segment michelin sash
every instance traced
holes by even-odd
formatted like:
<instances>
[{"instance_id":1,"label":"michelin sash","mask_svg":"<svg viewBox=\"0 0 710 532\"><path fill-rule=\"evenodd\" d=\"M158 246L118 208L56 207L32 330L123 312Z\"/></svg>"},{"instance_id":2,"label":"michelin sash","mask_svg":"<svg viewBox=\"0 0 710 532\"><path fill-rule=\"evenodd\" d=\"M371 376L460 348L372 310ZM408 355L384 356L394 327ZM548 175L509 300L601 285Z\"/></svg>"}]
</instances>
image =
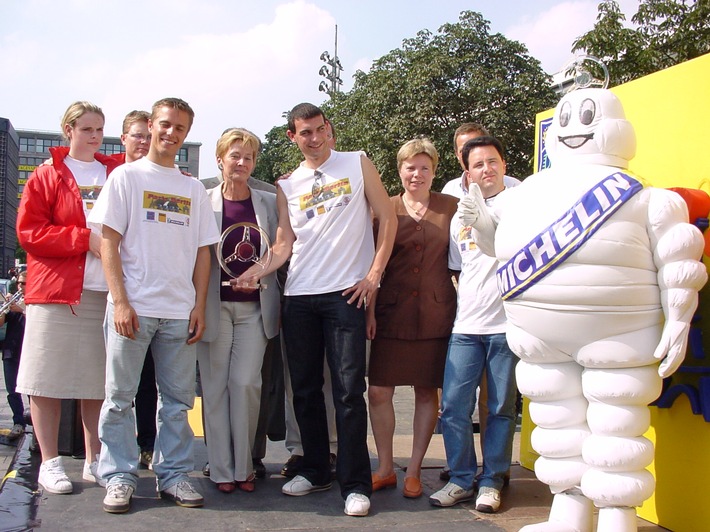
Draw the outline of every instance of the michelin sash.
<instances>
[{"instance_id":1,"label":"michelin sash","mask_svg":"<svg viewBox=\"0 0 710 532\"><path fill-rule=\"evenodd\" d=\"M622 172L617 172L604 178L582 196L567 212L538 235L519 251L507 262L497 270L497 282L503 300L514 299L556 268L590 238L604 223L611 216L633 196L644 187L639 181Z\"/></svg>"}]
</instances>

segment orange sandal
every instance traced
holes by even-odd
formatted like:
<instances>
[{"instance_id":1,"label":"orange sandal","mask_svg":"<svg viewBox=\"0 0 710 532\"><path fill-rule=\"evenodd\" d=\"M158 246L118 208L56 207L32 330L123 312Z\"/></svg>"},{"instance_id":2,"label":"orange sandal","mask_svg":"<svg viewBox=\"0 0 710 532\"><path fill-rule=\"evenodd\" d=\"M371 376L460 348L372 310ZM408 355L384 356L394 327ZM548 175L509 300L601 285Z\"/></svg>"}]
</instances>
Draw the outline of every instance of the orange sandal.
<instances>
[{"instance_id":1,"label":"orange sandal","mask_svg":"<svg viewBox=\"0 0 710 532\"><path fill-rule=\"evenodd\" d=\"M421 496L423 492L423 490L420 479L416 477L405 477L404 481L403 496L407 498L417 498Z\"/></svg>"},{"instance_id":2,"label":"orange sandal","mask_svg":"<svg viewBox=\"0 0 710 532\"><path fill-rule=\"evenodd\" d=\"M381 490L386 488L393 487L397 487L397 480L396 473L393 472L392 474L388 476L383 478L376 472L372 474L372 490L373 492Z\"/></svg>"}]
</instances>

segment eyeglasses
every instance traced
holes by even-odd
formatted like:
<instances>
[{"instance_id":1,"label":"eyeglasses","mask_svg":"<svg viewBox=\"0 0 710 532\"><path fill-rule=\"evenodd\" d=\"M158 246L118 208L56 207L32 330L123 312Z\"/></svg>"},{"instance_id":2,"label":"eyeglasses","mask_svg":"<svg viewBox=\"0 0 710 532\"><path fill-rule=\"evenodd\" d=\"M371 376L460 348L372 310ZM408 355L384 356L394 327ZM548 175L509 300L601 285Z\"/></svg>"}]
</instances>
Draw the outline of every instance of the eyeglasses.
<instances>
[{"instance_id":1,"label":"eyeglasses","mask_svg":"<svg viewBox=\"0 0 710 532\"><path fill-rule=\"evenodd\" d=\"M132 134L128 134L131 138L139 142L150 142L152 137L152 135Z\"/></svg>"},{"instance_id":2,"label":"eyeglasses","mask_svg":"<svg viewBox=\"0 0 710 532\"><path fill-rule=\"evenodd\" d=\"M312 186L312 196L315 198L319 197L322 194L325 181L325 177L323 173L318 170L314 170L314 182Z\"/></svg>"},{"instance_id":3,"label":"eyeglasses","mask_svg":"<svg viewBox=\"0 0 710 532\"><path fill-rule=\"evenodd\" d=\"M26 282L18 281L17 284L20 285L26 285Z\"/></svg>"}]
</instances>

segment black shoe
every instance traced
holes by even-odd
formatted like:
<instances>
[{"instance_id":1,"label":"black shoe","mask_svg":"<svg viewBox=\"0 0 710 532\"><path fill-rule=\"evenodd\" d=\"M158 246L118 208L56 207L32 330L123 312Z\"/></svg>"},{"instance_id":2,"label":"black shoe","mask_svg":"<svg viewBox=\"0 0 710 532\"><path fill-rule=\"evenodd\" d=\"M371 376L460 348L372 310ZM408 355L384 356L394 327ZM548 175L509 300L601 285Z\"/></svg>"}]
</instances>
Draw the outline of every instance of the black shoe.
<instances>
[{"instance_id":1,"label":"black shoe","mask_svg":"<svg viewBox=\"0 0 710 532\"><path fill-rule=\"evenodd\" d=\"M281 470L281 475L286 477L291 478L295 477L299 472L302 465L303 456L293 454L288 460Z\"/></svg>"},{"instance_id":2,"label":"black shoe","mask_svg":"<svg viewBox=\"0 0 710 532\"><path fill-rule=\"evenodd\" d=\"M262 459L257 458L253 458L252 461L255 476L257 479L261 479L265 478L266 474L266 469Z\"/></svg>"},{"instance_id":3,"label":"black shoe","mask_svg":"<svg viewBox=\"0 0 710 532\"><path fill-rule=\"evenodd\" d=\"M443 481L448 482L450 479L450 471L448 467L444 467L440 473L439 476L440 480Z\"/></svg>"},{"instance_id":4,"label":"black shoe","mask_svg":"<svg viewBox=\"0 0 710 532\"><path fill-rule=\"evenodd\" d=\"M207 477L211 476L210 475L210 465L208 461L203 468L202 470L202 474Z\"/></svg>"},{"instance_id":5,"label":"black shoe","mask_svg":"<svg viewBox=\"0 0 710 532\"><path fill-rule=\"evenodd\" d=\"M330 453L329 457L330 467L331 479L335 479L336 477L336 468L337 458L336 454L332 453Z\"/></svg>"}]
</instances>

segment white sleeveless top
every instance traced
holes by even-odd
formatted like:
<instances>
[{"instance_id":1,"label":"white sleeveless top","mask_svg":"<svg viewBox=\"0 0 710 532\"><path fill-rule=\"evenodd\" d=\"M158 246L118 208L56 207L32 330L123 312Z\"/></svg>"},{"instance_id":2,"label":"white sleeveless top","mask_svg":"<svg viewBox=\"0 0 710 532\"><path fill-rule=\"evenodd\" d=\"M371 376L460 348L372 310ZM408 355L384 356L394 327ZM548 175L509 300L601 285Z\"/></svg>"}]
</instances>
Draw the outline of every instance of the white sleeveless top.
<instances>
[{"instance_id":1,"label":"white sleeveless top","mask_svg":"<svg viewBox=\"0 0 710 532\"><path fill-rule=\"evenodd\" d=\"M284 292L286 296L322 294L342 290L352 286L364 278L371 266L374 256L374 241L370 211L365 195L361 161L364 152L331 152L330 158L315 171L301 165L289 178L278 182L288 201L289 220L296 237Z\"/></svg>"}]
</instances>

